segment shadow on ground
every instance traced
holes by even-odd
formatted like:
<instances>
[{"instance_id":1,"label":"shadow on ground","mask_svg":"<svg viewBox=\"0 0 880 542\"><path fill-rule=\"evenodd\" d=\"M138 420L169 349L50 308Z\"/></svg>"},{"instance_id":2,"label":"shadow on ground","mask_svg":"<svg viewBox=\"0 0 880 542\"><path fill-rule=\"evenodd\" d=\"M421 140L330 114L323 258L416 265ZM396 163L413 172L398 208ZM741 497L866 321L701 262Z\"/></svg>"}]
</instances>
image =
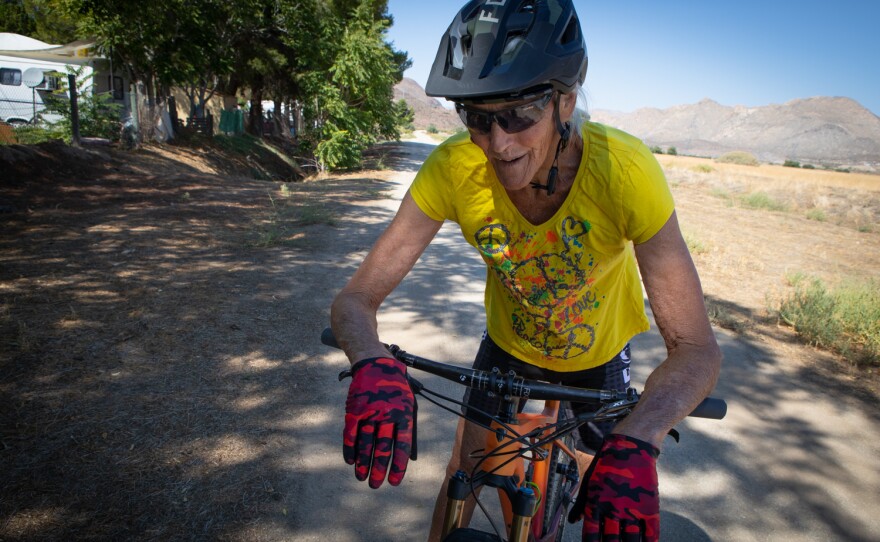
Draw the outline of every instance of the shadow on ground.
<instances>
[{"instance_id":1,"label":"shadow on ground","mask_svg":"<svg viewBox=\"0 0 880 542\"><path fill-rule=\"evenodd\" d=\"M424 533L455 420L431 407L423 408L420 429L422 455L400 487L372 491L356 481L338 453L345 385L335 381L345 361L318 343L332 298L393 214L393 205L376 205L391 183L368 174L295 185L286 196L273 184L184 173L164 176L108 175L0 191L16 210L0 215L0 510L0 538L7 540L62 539L219 540L404 540ZM808 367L789 367L757 337L744 338L718 331L726 361L716 394L731 403L728 421L685 421L680 445L667 444L662 458L665 533L690 533L688 540L759 540L772 531L787 539L874 540L869 521L860 512L878 493L876 471L877 409ZM389 303L400 316L398 330L430 340L473 342L483 326L481 282L485 275L454 228L445 229ZM639 383L665 351L656 333L636 339ZM403 171L414 172L432 146L399 143L386 149ZM414 353L445 359L449 345L424 353L417 343L405 345ZM856 417L863 429L860 441L837 421ZM817 404L840 417L816 417ZM869 454L841 455L844 447Z\"/></svg>"}]
</instances>

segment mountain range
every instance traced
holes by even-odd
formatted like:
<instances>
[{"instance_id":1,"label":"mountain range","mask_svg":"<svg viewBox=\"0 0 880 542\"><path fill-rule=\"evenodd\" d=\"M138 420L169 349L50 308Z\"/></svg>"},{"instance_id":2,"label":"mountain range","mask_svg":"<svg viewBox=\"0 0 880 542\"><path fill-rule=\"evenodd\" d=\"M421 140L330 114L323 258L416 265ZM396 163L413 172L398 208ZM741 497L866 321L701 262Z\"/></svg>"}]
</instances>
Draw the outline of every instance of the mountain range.
<instances>
[{"instance_id":1,"label":"mountain range","mask_svg":"<svg viewBox=\"0 0 880 542\"><path fill-rule=\"evenodd\" d=\"M619 128L638 137L650 146L665 149L674 146L679 154L710 157L717 157L731 151L748 151L764 162L782 163L787 160L824 167L843 167L861 171L880 172L880 118L854 100L843 97L814 97L793 100L786 103L755 107L723 105L708 98L695 104L674 106L666 109L643 108L627 113L605 110L590 110L591 120ZM432 124L440 131L454 130L462 125L455 112L443 107L438 100L426 96L423 89L413 80L406 78L395 87L395 99L405 99L415 112L415 128L427 129Z\"/></svg>"}]
</instances>

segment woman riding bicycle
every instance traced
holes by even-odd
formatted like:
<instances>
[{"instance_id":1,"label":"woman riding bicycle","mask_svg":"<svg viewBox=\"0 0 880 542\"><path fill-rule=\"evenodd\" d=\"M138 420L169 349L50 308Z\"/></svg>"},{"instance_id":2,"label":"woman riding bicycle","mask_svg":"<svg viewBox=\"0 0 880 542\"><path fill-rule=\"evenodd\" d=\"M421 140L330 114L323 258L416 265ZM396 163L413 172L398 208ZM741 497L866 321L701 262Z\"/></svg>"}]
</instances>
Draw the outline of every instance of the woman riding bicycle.
<instances>
[{"instance_id":1,"label":"woman riding bicycle","mask_svg":"<svg viewBox=\"0 0 880 542\"><path fill-rule=\"evenodd\" d=\"M473 0L462 8L443 37L425 91L452 100L468 131L440 144L421 167L396 216L332 305L332 331L355 367L346 407L343 454L358 478L377 488L388 474L389 483L399 485L414 447L412 436L414 400L407 383L405 366L388 353L377 336L377 308L410 270L446 219L458 223L467 242L477 248L488 268L485 298L487 328L474 365L482 369L513 369L523 376L583 387L625 389L629 384L629 340L649 328L643 301L642 282L668 355L649 377L634 413L615 426L581 431L582 451L594 455L569 519L584 518L584 539L659 540L659 509L656 462L664 436L714 388L722 359L705 311L699 279L678 226L673 201L661 168L645 144L624 132L586 120L576 109L577 94L587 72L587 48L571 0ZM471 468L470 452L483 446L483 430L476 423L460 422L448 474ZM496 406L490 395L473 392L466 396L467 405L489 411ZM434 514L430 540L438 540L446 492L442 488ZM595 405L573 405L577 412Z\"/></svg>"}]
</instances>

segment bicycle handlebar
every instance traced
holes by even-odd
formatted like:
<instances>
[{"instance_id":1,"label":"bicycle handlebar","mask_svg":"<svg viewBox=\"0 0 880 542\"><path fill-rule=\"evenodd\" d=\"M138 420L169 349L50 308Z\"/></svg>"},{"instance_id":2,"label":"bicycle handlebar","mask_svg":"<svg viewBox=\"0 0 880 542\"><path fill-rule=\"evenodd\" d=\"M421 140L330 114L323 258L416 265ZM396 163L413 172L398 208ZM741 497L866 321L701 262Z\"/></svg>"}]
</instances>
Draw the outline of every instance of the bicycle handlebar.
<instances>
[{"instance_id":1,"label":"bicycle handlebar","mask_svg":"<svg viewBox=\"0 0 880 542\"><path fill-rule=\"evenodd\" d=\"M395 345L385 345L395 358L410 367L436 375L468 387L514 397L547 400L558 400L575 402L594 401L598 400L604 403L619 401L631 398L631 392L612 390L600 390L580 388L527 379L510 374L505 374L460 367L431 360L407 353ZM706 397L689 416L716 419L721 419L726 415L727 407L726 402L721 399ZM329 347L340 348L330 328L325 328L321 335L321 342Z\"/></svg>"}]
</instances>

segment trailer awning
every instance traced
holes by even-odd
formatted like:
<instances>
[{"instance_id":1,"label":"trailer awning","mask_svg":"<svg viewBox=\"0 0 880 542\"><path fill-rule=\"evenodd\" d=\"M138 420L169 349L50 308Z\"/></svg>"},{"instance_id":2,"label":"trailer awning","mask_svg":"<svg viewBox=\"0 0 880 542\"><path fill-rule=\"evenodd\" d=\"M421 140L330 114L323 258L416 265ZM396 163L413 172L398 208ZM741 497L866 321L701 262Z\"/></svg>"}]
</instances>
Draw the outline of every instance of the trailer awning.
<instances>
[{"instance_id":1,"label":"trailer awning","mask_svg":"<svg viewBox=\"0 0 880 542\"><path fill-rule=\"evenodd\" d=\"M7 47L0 49L0 55L5 56L75 65L88 65L95 60L105 58L97 52L96 39L79 40L63 45L53 45L43 44L47 47L35 47L42 43L19 35L29 41L21 41L16 44L10 43L7 39L1 42ZM9 48L10 45L29 47L27 49L17 48Z\"/></svg>"}]
</instances>

